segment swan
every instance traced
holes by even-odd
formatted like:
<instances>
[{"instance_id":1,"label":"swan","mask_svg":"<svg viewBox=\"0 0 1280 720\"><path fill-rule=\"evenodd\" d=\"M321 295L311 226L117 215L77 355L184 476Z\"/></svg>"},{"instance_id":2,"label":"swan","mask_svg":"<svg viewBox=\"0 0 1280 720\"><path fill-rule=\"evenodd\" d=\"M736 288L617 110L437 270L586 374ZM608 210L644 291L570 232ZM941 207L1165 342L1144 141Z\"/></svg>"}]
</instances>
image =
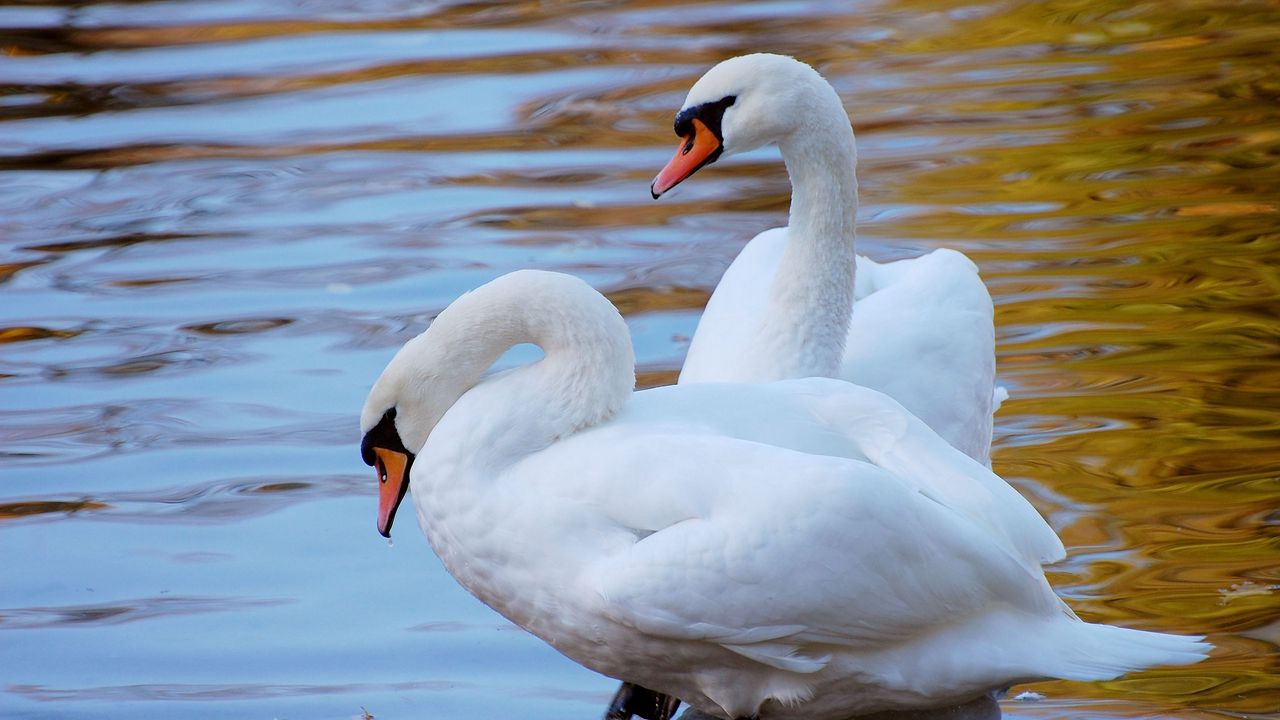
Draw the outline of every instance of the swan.
<instances>
[{"instance_id":1,"label":"swan","mask_svg":"<svg viewBox=\"0 0 1280 720\"><path fill-rule=\"evenodd\" d=\"M917 258L880 264L855 254L855 218L858 204L856 140L838 94L815 69L789 56L754 54L728 59L713 67L694 84L675 120L675 132L683 139L671 161L658 173L650 188L655 199L717 159L777 143L793 186L788 227L762 231L743 248L714 290L691 341L678 382L759 382L811 376L840 378L890 394L954 446L988 465L993 411L1005 391L995 388L993 305L974 263L957 251L942 248Z\"/></svg>"},{"instance_id":2,"label":"swan","mask_svg":"<svg viewBox=\"0 0 1280 720\"><path fill-rule=\"evenodd\" d=\"M1021 559L1008 513L987 513L983 494L1009 490L991 471L946 443L892 399L873 390L822 377L753 384L677 385L634 393L634 357L627 326L611 303L580 279L528 269L503 276L458 298L394 356L371 389L361 413L361 458L376 469L379 483L378 531L387 537L407 490L431 546L453 577L474 596L568 657L598 672L685 702L716 718L832 720L866 712L957 703L1018 681L1042 678L1103 679L1151 665L1197 662L1210 647L1201 639L1083 623L1056 596L1039 570ZM545 354L535 363L485 376L504 351L520 343L535 343ZM949 496L932 490L923 473L949 472L960 489Z\"/></svg>"}]
</instances>

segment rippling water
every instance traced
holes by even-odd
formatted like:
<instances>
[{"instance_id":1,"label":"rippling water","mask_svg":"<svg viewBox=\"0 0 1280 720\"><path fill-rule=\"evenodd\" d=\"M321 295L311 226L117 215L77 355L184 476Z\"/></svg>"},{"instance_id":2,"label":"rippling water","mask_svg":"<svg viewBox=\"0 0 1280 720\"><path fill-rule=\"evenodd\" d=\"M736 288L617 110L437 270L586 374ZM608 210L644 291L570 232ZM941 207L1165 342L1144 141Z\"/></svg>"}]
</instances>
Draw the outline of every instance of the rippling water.
<instances>
[{"instance_id":1,"label":"rippling water","mask_svg":"<svg viewBox=\"0 0 1280 720\"><path fill-rule=\"evenodd\" d=\"M700 2L239 0L52 4L0 1L0 565L0 716L20 718L354 718L582 717L598 717L613 683L579 668L492 614L452 584L417 533L403 532L390 550L375 534L372 477L357 458L357 415L366 390L393 351L461 291L520 266L573 271L608 293L630 320L646 385L671 382L708 292L748 236L784 222L789 187L774 150L722 163L655 204L646 184L675 147L669 124L689 85L715 60L756 49L794 54L820 67L842 93L861 139L861 251L884 258L955 246L978 261L997 301L1000 375L1014 394L998 415L996 466L1050 518L1072 553L1050 576L1083 617L1132 627L1208 633L1219 648L1208 662L1099 684L1037 683L1041 702L1005 701L1006 716L1043 718L1252 716L1280 711L1280 171L1280 8L1268 1L897 0L848 2Z\"/></svg>"}]
</instances>

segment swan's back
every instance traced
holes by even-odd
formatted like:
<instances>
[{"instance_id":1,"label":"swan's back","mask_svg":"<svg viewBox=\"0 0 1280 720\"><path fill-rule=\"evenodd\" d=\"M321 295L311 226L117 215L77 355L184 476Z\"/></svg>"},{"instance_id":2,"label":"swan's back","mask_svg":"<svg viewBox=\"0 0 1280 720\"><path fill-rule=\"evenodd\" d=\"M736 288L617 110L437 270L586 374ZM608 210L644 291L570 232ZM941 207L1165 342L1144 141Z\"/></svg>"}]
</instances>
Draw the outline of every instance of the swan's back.
<instances>
[{"instance_id":1,"label":"swan's back","mask_svg":"<svg viewBox=\"0 0 1280 720\"><path fill-rule=\"evenodd\" d=\"M993 304L973 262L962 254L951 249L940 249L915 258L879 264L861 256L857 260L856 295L841 373L841 378L887 393L955 447L983 464L989 464L995 370Z\"/></svg>"},{"instance_id":2,"label":"swan's back","mask_svg":"<svg viewBox=\"0 0 1280 720\"><path fill-rule=\"evenodd\" d=\"M943 248L917 258L881 263L858 257L853 308L840 378L890 395L955 447L984 464L989 463L995 362L992 303L975 265L961 253ZM755 346L756 331L770 299L768 292L787 244L787 228L774 228L753 238L729 267L709 301L692 340L679 382L760 382L787 378L776 369L773 358Z\"/></svg>"}]
</instances>

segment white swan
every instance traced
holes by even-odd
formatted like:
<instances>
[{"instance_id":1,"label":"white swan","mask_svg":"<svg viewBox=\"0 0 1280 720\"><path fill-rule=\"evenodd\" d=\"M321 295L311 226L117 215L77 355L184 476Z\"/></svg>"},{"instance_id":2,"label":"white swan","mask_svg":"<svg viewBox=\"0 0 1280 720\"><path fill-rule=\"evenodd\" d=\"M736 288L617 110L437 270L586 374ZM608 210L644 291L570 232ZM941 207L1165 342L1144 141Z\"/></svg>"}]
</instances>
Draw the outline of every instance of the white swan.
<instances>
[{"instance_id":1,"label":"white swan","mask_svg":"<svg viewBox=\"0 0 1280 720\"><path fill-rule=\"evenodd\" d=\"M759 382L809 376L837 377L888 393L952 444L980 462L988 463L992 424L995 361L992 301L971 260L956 251L941 249L917 258L882 264L857 255L855 272L855 217L858 203L855 142L849 119L836 92L815 70L793 58L766 53L731 58L713 67L692 88L674 123L682 145L650 187L655 198L716 159L777 142L793 185L789 226L762 232L747 244L719 282L699 323L680 376L680 383L710 381Z\"/></svg>"},{"instance_id":2,"label":"white swan","mask_svg":"<svg viewBox=\"0 0 1280 720\"><path fill-rule=\"evenodd\" d=\"M379 531L388 535L405 488L411 487L420 523L448 571L475 596L577 662L605 674L679 698L716 717L825 720L888 708L927 707L961 701L1016 681L1044 677L1103 679L1149 665L1198 661L1209 647L1199 639L1087 624L1075 619L1037 570L1019 558L1017 528L1004 527L1009 514L986 515L984 493L1013 492L978 463L946 444L887 396L837 380L814 378L756 385L714 384L667 387L633 394L634 360L626 325L609 302L578 279L553 273L520 270L459 298L393 358L372 389L361 414L362 456L380 474ZM507 348L527 341L541 346L543 359L487 378L482 374ZM950 497L922 491L922 473L949 473L959 490ZM861 443L863 459L851 457L850 443Z\"/></svg>"}]
</instances>

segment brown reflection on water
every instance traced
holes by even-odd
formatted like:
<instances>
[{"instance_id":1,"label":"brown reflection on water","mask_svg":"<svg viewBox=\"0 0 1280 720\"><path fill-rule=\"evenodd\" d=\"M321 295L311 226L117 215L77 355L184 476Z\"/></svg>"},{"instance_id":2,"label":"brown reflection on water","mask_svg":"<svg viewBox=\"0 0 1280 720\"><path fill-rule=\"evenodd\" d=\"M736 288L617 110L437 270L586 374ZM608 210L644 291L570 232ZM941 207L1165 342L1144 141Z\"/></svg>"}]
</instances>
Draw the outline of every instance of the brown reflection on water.
<instances>
[{"instance_id":1,"label":"brown reflection on water","mask_svg":"<svg viewBox=\"0 0 1280 720\"><path fill-rule=\"evenodd\" d=\"M77 501L33 501L4 503L0 504L0 522L11 519L21 519L39 515L54 514L61 515L86 511L107 510L110 506L102 502L91 500L79 500Z\"/></svg>"}]
</instances>

